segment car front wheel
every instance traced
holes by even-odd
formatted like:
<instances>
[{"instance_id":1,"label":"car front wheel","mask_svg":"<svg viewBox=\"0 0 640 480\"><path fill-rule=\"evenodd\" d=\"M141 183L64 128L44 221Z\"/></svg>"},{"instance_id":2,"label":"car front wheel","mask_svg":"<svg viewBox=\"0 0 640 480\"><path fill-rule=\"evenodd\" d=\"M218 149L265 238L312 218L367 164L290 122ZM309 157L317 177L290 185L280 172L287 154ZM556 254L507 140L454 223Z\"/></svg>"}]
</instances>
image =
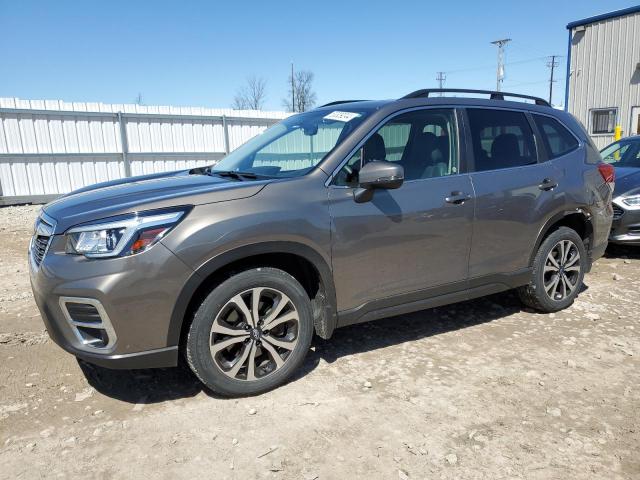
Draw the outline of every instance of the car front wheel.
<instances>
[{"instance_id":1,"label":"car front wheel","mask_svg":"<svg viewBox=\"0 0 640 480\"><path fill-rule=\"evenodd\" d=\"M210 292L196 312L187 337L186 352L189 365L200 380L216 393L227 396L240 396L261 393L284 383L303 361L310 346L313 333L313 318L310 300L304 289L296 279L284 271L273 268L256 268L235 275L222 283Z\"/></svg>"}]
</instances>

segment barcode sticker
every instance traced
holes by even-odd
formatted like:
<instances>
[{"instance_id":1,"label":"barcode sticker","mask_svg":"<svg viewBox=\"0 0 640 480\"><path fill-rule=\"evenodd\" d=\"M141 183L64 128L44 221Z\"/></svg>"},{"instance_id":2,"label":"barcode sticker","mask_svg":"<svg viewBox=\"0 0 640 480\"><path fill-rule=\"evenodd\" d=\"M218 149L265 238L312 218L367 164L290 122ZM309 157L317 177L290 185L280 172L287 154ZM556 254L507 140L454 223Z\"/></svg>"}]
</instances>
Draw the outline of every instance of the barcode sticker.
<instances>
[{"instance_id":1,"label":"barcode sticker","mask_svg":"<svg viewBox=\"0 0 640 480\"><path fill-rule=\"evenodd\" d=\"M322 118L326 120L330 120L344 122L348 122L356 118L361 116L359 113L339 111L334 111Z\"/></svg>"}]
</instances>

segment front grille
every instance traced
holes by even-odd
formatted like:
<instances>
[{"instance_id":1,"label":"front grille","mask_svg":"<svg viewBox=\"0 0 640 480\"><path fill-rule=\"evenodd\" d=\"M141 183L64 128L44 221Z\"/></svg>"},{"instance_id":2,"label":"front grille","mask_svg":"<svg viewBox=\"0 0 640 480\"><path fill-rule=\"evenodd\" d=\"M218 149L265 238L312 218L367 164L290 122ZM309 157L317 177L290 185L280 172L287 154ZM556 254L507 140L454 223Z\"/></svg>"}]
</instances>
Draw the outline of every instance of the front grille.
<instances>
[{"instance_id":1,"label":"front grille","mask_svg":"<svg viewBox=\"0 0 640 480\"><path fill-rule=\"evenodd\" d=\"M109 318L103 306L98 300L87 298L61 297L59 301L60 306L71 329L77 340L77 348L89 351L108 351L114 348L116 340L116 335Z\"/></svg>"},{"instance_id":2,"label":"front grille","mask_svg":"<svg viewBox=\"0 0 640 480\"><path fill-rule=\"evenodd\" d=\"M620 207L616 205L613 205L613 220L621 218L624 213L624 210Z\"/></svg>"},{"instance_id":3,"label":"front grille","mask_svg":"<svg viewBox=\"0 0 640 480\"><path fill-rule=\"evenodd\" d=\"M30 247L30 254L31 260L36 269L39 267L46 254L50 244L52 235L53 235L55 226L54 222L45 220L42 216L36 220L35 230Z\"/></svg>"},{"instance_id":4,"label":"front grille","mask_svg":"<svg viewBox=\"0 0 640 480\"><path fill-rule=\"evenodd\" d=\"M35 235L33 240L32 247L32 256L36 266L39 266L43 259L49 245L50 237L46 236L39 235Z\"/></svg>"}]
</instances>

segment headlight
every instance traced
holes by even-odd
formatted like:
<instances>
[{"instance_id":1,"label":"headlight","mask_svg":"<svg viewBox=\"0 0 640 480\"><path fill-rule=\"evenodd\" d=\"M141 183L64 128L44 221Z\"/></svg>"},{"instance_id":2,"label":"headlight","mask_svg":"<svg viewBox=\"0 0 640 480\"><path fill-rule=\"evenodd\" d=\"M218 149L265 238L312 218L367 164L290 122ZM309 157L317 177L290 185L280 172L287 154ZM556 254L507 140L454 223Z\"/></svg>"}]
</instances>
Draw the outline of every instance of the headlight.
<instances>
[{"instance_id":1,"label":"headlight","mask_svg":"<svg viewBox=\"0 0 640 480\"><path fill-rule=\"evenodd\" d=\"M631 209L640 209L640 194L636 195L634 195L626 197L622 197L620 200Z\"/></svg>"},{"instance_id":2,"label":"headlight","mask_svg":"<svg viewBox=\"0 0 640 480\"><path fill-rule=\"evenodd\" d=\"M188 211L188 209L175 209L171 210L146 212L104 220L103 222L77 226L67 231L65 252L71 254L80 254L90 258L110 257L132 255L146 250L156 243L174 227L175 227Z\"/></svg>"}]
</instances>

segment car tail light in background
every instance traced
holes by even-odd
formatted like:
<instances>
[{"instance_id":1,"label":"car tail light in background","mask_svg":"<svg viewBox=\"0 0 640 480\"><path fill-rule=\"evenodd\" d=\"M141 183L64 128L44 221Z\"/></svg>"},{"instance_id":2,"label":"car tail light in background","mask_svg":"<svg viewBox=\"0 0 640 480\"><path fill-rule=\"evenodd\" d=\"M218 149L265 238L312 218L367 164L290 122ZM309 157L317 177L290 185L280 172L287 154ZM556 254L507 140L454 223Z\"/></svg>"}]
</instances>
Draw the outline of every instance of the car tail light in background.
<instances>
[{"instance_id":1,"label":"car tail light in background","mask_svg":"<svg viewBox=\"0 0 640 480\"><path fill-rule=\"evenodd\" d=\"M613 166L609 164L605 163L598 163L598 169L603 178L606 183L614 183L615 179L615 170Z\"/></svg>"}]
</instances>

